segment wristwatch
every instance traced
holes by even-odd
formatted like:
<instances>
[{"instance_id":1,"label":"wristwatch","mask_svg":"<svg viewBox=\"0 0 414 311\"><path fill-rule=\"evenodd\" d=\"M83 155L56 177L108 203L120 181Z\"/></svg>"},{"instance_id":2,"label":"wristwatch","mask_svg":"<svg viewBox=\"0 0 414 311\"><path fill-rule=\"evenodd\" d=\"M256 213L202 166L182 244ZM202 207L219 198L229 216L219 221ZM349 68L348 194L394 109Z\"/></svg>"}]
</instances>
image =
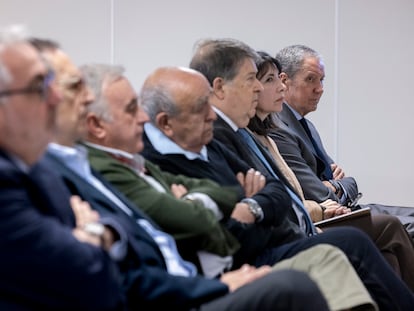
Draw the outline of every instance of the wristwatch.
<instances>
[{"instance_id":1,"label":"wristwatch","mask_svg":"<svg viewBox=\"0 0 414 311\"><path fill-rule=\"evenodd\" d=\"M262 209L258 203L253 199L249 198L245 198L240 201L243 203L244 203L248 204L248 208L255 218L255 221L258 222L262 221L264 217L264 214Z\"/></svg>"}]
</instances>

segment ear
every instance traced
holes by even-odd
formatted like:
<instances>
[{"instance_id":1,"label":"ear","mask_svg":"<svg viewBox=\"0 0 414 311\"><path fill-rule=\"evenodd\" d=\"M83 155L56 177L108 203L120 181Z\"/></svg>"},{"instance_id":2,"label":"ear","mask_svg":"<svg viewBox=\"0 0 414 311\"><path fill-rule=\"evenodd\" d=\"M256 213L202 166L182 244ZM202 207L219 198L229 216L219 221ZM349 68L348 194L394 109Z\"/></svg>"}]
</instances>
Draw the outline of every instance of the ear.
<instances>
[{"instance_id":1,"label":"ear","mask_svg":"<svg viewBox=\"0 0 414 311\"><path fill-rule=\"evenodd\" d=\"M88 135L88 137L98 140L102 140L106 135L106 131L104 127L102 126L102 122L100 118L98 118L95 114L91 112L87 114L86 119L86 123Z\"/></svg>"},{"instance_id":2,"label":"ear","mask_svg":"<svg viewBox=\"0 0 414 311\"><path fill-rule=\"evenodd\" d=\"M289 79L288 75L284 72L282 71L279 75L280 78L282 82L286 85L287 80Z\"/></svg>"},{"instance_id":3,"label":"ear","mask_svg":"<svg viewBox=\"0 0 414 311\"><path fill-rule=\"evenodd\" d=\"M167 137L171 137L173 133L173 131L168 114L164 112L161 112L156 115L155 122L156 127L164 133Z\"/></svg>"},{"instance_id":4,"label":"ear","mask_svg":"<svg viewBox=\"0 0 414 311\"><path fill-rule=\"evenodd\" d=\"M212 85L212 89L215 96L221 100L224 98L225 94L225 90L224 85L225 87L225 82L223 78L219 77L218 77L214 79Z\"/></svg>"}]
</instances>

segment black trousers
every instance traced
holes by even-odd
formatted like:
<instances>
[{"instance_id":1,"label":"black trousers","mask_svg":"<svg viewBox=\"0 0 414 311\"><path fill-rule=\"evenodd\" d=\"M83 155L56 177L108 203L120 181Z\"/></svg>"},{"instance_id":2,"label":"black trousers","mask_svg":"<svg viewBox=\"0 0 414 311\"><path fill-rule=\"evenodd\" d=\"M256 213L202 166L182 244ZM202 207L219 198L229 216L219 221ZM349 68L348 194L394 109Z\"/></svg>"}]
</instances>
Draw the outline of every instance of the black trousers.
<instances>
[{"instance_id":1,"label":"black trousers","mask_svg":"<svg viewBox=\"0 0 414 311\"><path fill-rule=\"evenodd\" d=\"M329 229L318 235L302 239L271 249L266 250L262 255L257 258L256 265L273 264L281 260L292 257L299 252L315 245L323 243L332 245L337 247L345 253L372 297L377 303L381 310L412 310L414 306L414 295L407 286L394 271L368 236L360 230L352 227L340 227Z\"/></svg>"},{"instance_id":2,"label":"black trousers","mask_svg":"<svg viewBox=\"0 0 414 311\"><path fill-rule=\"evenodd\" d=\"M291 270L279 270L271 273L260 279L248 284L229 294L201 306L198 310L205 311L235 311L256 310L265 311L269 310L288 311L325 311L329 310L326 302L317 286L305 273Z\"/></svg>"}]
</instances>

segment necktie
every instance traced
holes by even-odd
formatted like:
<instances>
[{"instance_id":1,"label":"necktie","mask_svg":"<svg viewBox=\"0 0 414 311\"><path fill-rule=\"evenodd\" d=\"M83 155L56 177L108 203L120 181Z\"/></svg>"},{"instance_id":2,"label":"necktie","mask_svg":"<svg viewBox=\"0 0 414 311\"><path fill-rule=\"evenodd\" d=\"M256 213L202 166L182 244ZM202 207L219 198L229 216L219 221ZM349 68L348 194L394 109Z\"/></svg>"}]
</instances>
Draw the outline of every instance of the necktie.
<instances>
[{"instance_id":1,"label":"necktie","mask_svg":"<svg viewBox=\"0 0 414 311\"><path fill-rule=\"evenodd\" d=\"M316 229L312 221L308 212L304 206L300 198L288 187L283 183L274 171L271 166L265 158L263 154L249 133L244 129L239 129L237 133L240 135L254 153L266 167L271 174L272 174L274 178L281 181L291 198L294 203L294 207L298 208L300 210L300 214L302 214L306 229L306 233L309 235L313 235L316 234Z\"/></svg>"},{"instance_id":2,"label":"necktie","mask_svg":"<svg viewBox=\"0 0 414 311\"><path fill-rule=\"evenodd\" d=\"M299 121L304 129L310 140L318 156L322 161L324 164L324 168L323 173L324 179L328 180L333 179L332 171L330 167L330 165L321 149L319 147L312 135L306 120L307 119L303 118L299 120Z\"/></svg>"}]
</instances>

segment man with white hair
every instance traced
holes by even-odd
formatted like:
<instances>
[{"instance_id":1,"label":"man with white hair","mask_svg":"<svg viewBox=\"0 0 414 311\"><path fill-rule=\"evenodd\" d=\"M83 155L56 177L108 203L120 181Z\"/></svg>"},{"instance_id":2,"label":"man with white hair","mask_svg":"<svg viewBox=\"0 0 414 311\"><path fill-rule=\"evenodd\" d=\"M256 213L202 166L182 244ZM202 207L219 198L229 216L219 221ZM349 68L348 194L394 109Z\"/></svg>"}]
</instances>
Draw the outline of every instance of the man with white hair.
<instances>
[{"instance_id":1,"label":"man with white hair","mask_svg":"<svg viewBox=\"0 0 414 311\"><path fill-rule=\"evenodd\" d=\"M51 171L38 163L55 129L55 115L60 98L54 82L54 74L27 39L24 30L14 26L0 30L0 207L0 217L2 221L0 228L0 246L2 250L0 270L0 310L118 310L123 300L118 271L114 263L109 257L101 239L91 232L99 217L86 203L80 201L78 197L70 197L61 180Z\"/></svg>"}]
</instances>

